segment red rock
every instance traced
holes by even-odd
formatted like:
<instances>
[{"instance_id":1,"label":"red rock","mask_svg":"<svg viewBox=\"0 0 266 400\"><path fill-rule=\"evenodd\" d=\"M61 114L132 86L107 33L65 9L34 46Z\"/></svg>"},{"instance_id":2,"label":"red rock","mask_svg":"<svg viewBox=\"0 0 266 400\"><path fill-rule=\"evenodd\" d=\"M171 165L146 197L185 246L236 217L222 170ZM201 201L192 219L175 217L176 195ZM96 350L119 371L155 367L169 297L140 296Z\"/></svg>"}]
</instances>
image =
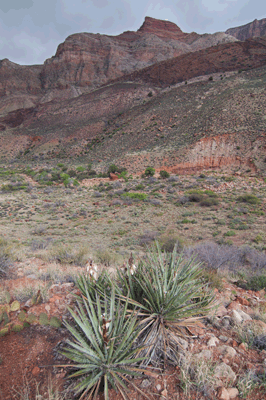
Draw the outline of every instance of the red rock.
<instances>
[{"instance_id":1,"label":"red rock","mask_svg":"<svg viewBox=\"0 0 266 400\"><path fill-rule=\"evenodd\" d=\"M238 310L241 309L241 306L239 302L237 301L232 301L227 308L228 311L234 310Z\"/></svg>"},{"instance_id":2,"label":"red rock","mask_svg":"<svg viewBox=\"0 0 266 400\"><path fill-rule=\"evenodd\" d=\"M248 347L247 344L242 342L238 347L238 348L242 350L247 351Z\"/></svg>"},{"instance_id":3,"label":"red rock","mask_svg":"<svg viewBox=\"0 0 266 400\"><path fill-rule=\"evenodd\" d=\"M40 371L41 371L39 367L37 366L35 366L32 371L32 375L35 376L39 375Z\"/></svg>"},{"instance_id":4,"label":"red rock","mask_svg":"<svg viewBox=\"0 0 266 400\"><path fill-rule=\"evenodd\" d=\"M112 173L110 173L109 177L111 181L119 180L119 178L116 174Z\"/></svg>"},{"instance_id":5,"label":"red rock","mask_svg":"<svg viewBox=\"0 0 266 400\"><path fill-rule=\"evenodd\" d=\"M242 305L249 306L250 304L248 300L244 298L237 296L236 300L234 300L238 302Z\"/></svg>"}]
</instances>

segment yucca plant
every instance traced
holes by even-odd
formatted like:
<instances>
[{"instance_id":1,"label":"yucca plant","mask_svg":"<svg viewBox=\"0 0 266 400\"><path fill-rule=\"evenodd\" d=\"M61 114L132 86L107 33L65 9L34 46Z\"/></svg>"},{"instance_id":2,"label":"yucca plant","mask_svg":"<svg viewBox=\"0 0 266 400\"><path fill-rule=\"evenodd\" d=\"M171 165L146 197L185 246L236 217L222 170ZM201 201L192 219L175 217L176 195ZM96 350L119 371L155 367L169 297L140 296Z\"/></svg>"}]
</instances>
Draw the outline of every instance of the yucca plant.
<instances>
[{"instance_id":1,"label":"yucca plant","mask_svg":"<svg viewBox=\"0 0 266 400\"><path fill-rule=\"evenodd\" d=\"M192 334L190 328L197 324L201 325L200 320L210 309L213 297L201 278L200 264L191 259L187 260L181 255L177 255L176 247L172 253L163 253L157 242L154 248L149 251L146 258L139 267L136 275L119 276L120 282L120 298L130 305L138 308L138 321L141 329L138 335L138 342L143 344L144 348L138 351L138 356L145 356L143 363L156 363L162 358L171 360L176 363L178 362L178 348L180 344L179 337L185 337ZM131 314L135 314L135 310L131 310Z\"/></svg>"},{"instance_id":2,"label":"yucca plant","mask_svg":"<svg viewBox=\"0 0 266 400\"><path fill-rule=\"evenodd\" d=\"M106 270L102 270L95 279L94 275L86 274L81 274L77 276L75 283L78 288L82 294L82 295L86 297L88 292L93 301L97 300L96 299L96 295L102 296L109 297L111 294L113 283L111 279Z\"/></svg>"},{"instance_id":3,"label":"yucca plant","mask_svg":"<svg viewBox=\"0 0 266 400\"><path fill-rule=\"evenodd\" d=\"M75 339L68 341L69 348L64 349L63 354L74 362L71 366L76 371L71 374L71 377L78 378L78 382L75 388L77 394L81 394L80 400L86 398L86 400L95 399L99 391L103 391L105 400L109 399L108 391L109 385L120 392L124 399L127 399L127 389L126 382L129 383L128 376L133 376L145 371L141 369L137 368L137 363L143 362L143 357L136 358L135 356L139 349L133 345L140 331L136 328L137 314L133 313L129 316L126 315L128 302L122 304L121 301L116 301L114 288L113 287L110 297L100 298L96 293L95 303L87 289L86 296L82 296L82 301L78 301L76 312L69 310L73 318L74 325L66 323L67 328ZM130 383L139 391L140 391L132 382Z\"/></svg>"}]
</instances>

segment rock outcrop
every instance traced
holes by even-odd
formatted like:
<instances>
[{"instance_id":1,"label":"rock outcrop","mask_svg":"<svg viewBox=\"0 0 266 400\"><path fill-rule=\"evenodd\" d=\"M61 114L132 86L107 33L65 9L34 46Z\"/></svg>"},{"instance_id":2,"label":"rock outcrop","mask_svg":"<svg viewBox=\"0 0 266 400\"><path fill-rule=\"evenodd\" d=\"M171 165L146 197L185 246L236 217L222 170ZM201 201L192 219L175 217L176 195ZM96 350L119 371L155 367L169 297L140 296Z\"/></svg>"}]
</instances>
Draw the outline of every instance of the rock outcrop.
<instances>
[{"instance_id":1,"label":"rock outcrop","mask_svg":"<svg viewBox=\"0 0 266 400\"><path fill-rule=\"evenodd\" d=\"M79 96L107 83L111 80L119 78L131 73L165 60L222 43L235 41L238 39L224 33L199 35L195 33L185 33L174 23L147 17L140 29L136 32L127 31L117 36L112 36L88 33L79 33L71 35L59 45L55 55L45 61L44 65L32 66L21 66L5 59L0 62L0 114L22 108L32 107L39 102L44 103L54 100L63 100Z\"/></svg>"},{"instance_id":2,"label":"rock outcrop","mask_svg":"<svg viewBox=\"0 0 266 400\"><path fill-rule=\"evenodd\" d=\"M172 85L192 78L197 76L210 74L218 72L255 68L266 64L266 38L262 38L250 39L244 42L225 43L192 53L186 54L155 64L140 71L137 71L123 78L132 81L143 82L159 86ZM120 78L116 80L122 80Z\"/></svg>"},{"instance_id":3,"label":"rock outcrop","mask_svg":"<svg viewBox=\"0 0 266 400\"><path fill-rule=\"evenodd\" d=\"M244 41L252 37L258 37L265 36L266 34L266 18L259 20L255 19L253 22L237 27L228 29L225 33L234 37L241 41Z\"/></svg>"}]
</instances>

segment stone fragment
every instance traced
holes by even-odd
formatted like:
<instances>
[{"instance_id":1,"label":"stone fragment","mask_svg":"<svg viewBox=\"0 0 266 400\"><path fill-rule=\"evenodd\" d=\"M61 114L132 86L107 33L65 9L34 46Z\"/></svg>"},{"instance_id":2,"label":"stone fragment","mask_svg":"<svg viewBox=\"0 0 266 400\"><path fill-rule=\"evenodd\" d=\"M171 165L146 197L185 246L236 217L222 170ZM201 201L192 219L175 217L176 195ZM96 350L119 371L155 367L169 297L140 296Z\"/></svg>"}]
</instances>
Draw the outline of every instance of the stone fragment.
<instances>
[{"instance_id":1,"label":"stone fragment","mask_svg":"<svg viewBox=\"0 0 266 400\"><path fill-rule=\"evenodd\" d=\"M238 311L234 310L233 309L231 317L233 322L237 325L242 323L242 318Z\"/></svg>"},{"instance_id":2,"label":"stone fragment","mask_svg":"<svg viewBox=\"0 0 266 400\"><path fill-rule=\"evenodd\" d=\"M235 399L239 394L239 392L237 388L227 388L227 391L229 395L230 399Z\"/></svg>"},{"instance_id":3,"label":"stone fragment","mask_svg":"<svg viewBox=\"0 0 266 400\"><path fill-rule=\"evenodd\" d=\"M211 359L213 355L211 351L206 349L207 350L202 350L200 353L192 355L194 356L192 357L195 357L197 359Z\"/></svg>"},{"instance_id":4,"label":"stone fragment","mask_svg":"<svg viewBox=\"0 0 266 400\"><path fill-rule=\"evenodd\" d=\"M225 387L222 387L218 388L217 394L217 398L220 400L230 400L230 397L228 392L226 388Z\"/></svg>"},{"instance_id":5,"label":"stone fragment","mask_svg":"<svg viewBox=\"0 0 266 400\"><path fill-rule=\"evenodd\" d=\"M157 384L156 387L157 391L160 392L162 388L163 387L159 384Z\"/></svg>"},{"instance_id":6,"label":"stone fragment","mask_svg":"<svg viewBox=\"0 0 266 400\"><path fill-rule=\"evenodd\" d=\"M208 347L212 347L216 346L216 343L219 343L219 339L218 338L214 336L215 337L210 338L207 344Z\"/></svg>"},{"instance_id":7,"label":"stone fragment","mask_svg":"<svg viewBox=\"0 0 266 400\"><path fill-rule=\"evenodd\" d=\"M236 351L233 347L225 345L222 346L217 349L221 352L221 354L226 357L232 358L236 355Z\"/></svg>"},{"instance_id":8,"label":"stone fragment","mask_svg":"<svg viewBox=\"0 0 266 400\"><path fill-rule=\"evenodd\" d=\"M234 382L236 379L236 375L230 366L224 363L224 362L218 365L217 365L214 371L214 377L218 379L225 379L226 381L230 381Z\"/></svg>"},{"instance_id":9,"label":"stone fragment","mask_svg":"<svg viewBox=\"0 0 266 400\"><path fill-rule=\"evenodd\" d=\"M218 337L219 339L220 340L223 342L227 342L228 338L229 337L221 335Z\"/></svg>"},{"instance_id":10,"label":"stone fragment","mask_svg":"<svg viewBox=\"0 0 266 400\"><path fill-rule=\"evenodd\" d=\"M150 380L148 379L144 379L141 384L140 386L143 388L146 388L150 386L151 384Z\"/></svg>"},{"instance_id":11,"label":"stone fragment","mask_svg":"<svg viewBox=\"0 0 266 400\"><path fill-rule=\"evenodd\" d=\"M238 312L242 319L242 321L245 321L243 322L248 321L253 319L248 314L241 310L236 311Z\"/></svg>"},{"instance_id":12,"label":"stone fragment","mask_svg":"<svg viewBox=\"0 0 266 400\"><path fill-rule=\"evenodd\" d=\"M247 351L248 347L248 345L247 344L242 342L238 347L240 349L244 351Z\"/></svg>"}]
</instances>

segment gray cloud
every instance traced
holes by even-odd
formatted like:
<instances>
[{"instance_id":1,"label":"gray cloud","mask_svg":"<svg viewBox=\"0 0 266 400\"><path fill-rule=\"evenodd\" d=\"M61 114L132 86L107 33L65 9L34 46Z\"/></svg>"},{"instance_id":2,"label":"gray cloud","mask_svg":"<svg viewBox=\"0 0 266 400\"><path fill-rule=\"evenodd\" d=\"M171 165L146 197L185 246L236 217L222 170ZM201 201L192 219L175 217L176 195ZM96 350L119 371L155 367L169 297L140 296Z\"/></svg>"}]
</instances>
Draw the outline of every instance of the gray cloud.
<instances>
[{"instance_id":1,"label":"gray cloud","mask_svg":"<svg viewBox=\"0 0 266 400\"><path fill-rule=\"evenodd\" d=\"M0 10L6 13L11 10L15 10L28 9L32 7L33 5L33 0L7 0L9 1L5 1L0 4Z\"/></svg>"}]
</instances>

